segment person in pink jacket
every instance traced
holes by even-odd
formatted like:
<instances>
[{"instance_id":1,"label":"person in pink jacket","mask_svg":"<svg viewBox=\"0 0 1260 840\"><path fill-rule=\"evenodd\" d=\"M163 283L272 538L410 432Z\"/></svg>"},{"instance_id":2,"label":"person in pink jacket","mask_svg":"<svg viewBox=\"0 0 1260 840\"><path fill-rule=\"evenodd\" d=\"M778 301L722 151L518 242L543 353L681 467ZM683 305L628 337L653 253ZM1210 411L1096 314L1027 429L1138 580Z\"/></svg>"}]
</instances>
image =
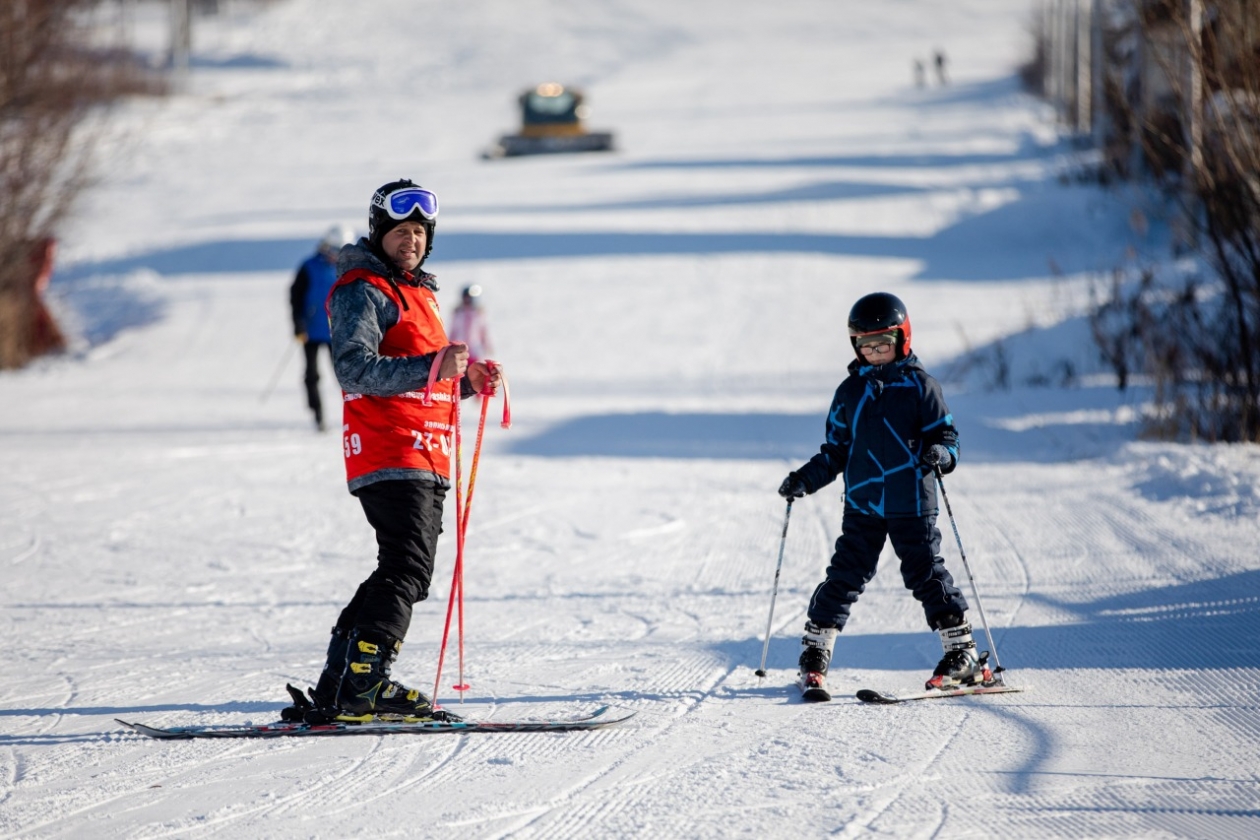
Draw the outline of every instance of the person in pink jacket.
<instances>
[{"instance_id":1,"label":"person in pink jacket","mask_svg":"<svg viewBox=\"0 0 1260 840\"><path fill-rule=\"evenodd\" d=\"M477 285L470 285L463 289L460 303L453 312L448 331L451 341L465 344L468 348L470 362L484 360L493 352L485 312L480 305L481 287Z\"/></svg>"}]
</instances>

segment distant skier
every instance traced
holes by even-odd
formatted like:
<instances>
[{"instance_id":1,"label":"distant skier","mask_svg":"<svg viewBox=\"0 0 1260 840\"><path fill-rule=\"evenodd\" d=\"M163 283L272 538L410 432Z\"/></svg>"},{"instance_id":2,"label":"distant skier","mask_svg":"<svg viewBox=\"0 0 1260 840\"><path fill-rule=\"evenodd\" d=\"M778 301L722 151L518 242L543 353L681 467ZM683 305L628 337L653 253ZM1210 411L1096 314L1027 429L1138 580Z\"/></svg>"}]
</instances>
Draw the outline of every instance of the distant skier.
<instances>
[{"instance_id":1,"label":"distant skier","mask_svg":"<svg viewBox=\"0 0 1260 840\"><path fill-rule=\"evenodd\" d=\"M330 228L318 244L316 253L302 263L290 288L290 298L294 335L303 345L305 357L304 381L309 409L313 412L316 428L322 432L326 429L319 387L318 355L321 348L329 348L330 336L328 318L325 306L329 292L336 280L336 262L342 247L353 241L353 235L348 227L338 225Z\"/></svg>"},{"instance_id":2,"label":"distant skier","mask_svg":"<svg viewBox=\"0 0 1260 840\"><path fill-rule=\"evenodd\" d=\"M905 305L896 296L883 292L865 295L852 306L847 326L857 359L849 364L849 375L837 388L826 421L826 439L817 455L784 479L778 494L794 500L828 486L843 472L846 490L842 526L826 576L810 598L799 664L799 683L807 699L829 700L824 684L835 641L849 617L850 609L874 575L885 540L889 538L900 561L903 581L923 607L929 626L939 632L945 654L927 683L928 689L975 683L982 673L966 612L968 605L940 557L941 534L936 527L937 505L934 468L951 473L958 460L958 436L938 382L925 371L911 351L911 325Z\"/></svg>"},{"instance_id":3,"label":"distant skier","mask_svg":"<svg viewBox=\"0 0 1260 840\"><path fill-rule=\"evenodd\" d=\"M498 389L502 374L483 362L469 363L467 347L449 342L439 315L436 277L419 270L433 247L438 206L436 195L404 179L379 187L369 207L369 236L343 249L338 264L339 277L328 300L334 368L343 390L343 443L349 491L359 499L378 543L377 567L358 588L334 625L325 665L312 695L320 717L359 717L385 713L422 717L439 716L426 696L391 679L391 668L411 623L413 606L428 596L446 492L450 486L455 378L460 376L460 399ZM431 394L425 393L434 365L439 365Z\"/></svg>"},{"instance_id":4,"label":"distant skier","mask_svg":"<svg viewBox=\"0 0 1260 840\"><path fill-rule=\"evenodd\" d=\"M934 64L937 77L939 84L943 86L948 84L948 77L946 69L947 59L943 50L936 50L934 57Z\"/></svg>"},{"instance_id":5,"label":"distant skier","mask_svg":"<svg viewBox=\"0 0 1260 840\"><path fill-rule=\"evenodd\" d=\"M913 74L915 87L921 89L925 87L926 81L926 71L924 63L921 59L915 58L913 61Z\"/></svg>"},{"instance_id":6,"label":"distant skier","mask_svg":"<svg viewBox=\"0 0 1260 840\"><path fill-rule=\"evenodd\" d=\"M452 314L449 330L449 336L452 341L467 344L470 361L486 360L493 351L490 339L488 325L484 309L480 304L481 289L480 285L471 285L464 288L461 294L461 301Z\"/></svg>"}]
</instances>

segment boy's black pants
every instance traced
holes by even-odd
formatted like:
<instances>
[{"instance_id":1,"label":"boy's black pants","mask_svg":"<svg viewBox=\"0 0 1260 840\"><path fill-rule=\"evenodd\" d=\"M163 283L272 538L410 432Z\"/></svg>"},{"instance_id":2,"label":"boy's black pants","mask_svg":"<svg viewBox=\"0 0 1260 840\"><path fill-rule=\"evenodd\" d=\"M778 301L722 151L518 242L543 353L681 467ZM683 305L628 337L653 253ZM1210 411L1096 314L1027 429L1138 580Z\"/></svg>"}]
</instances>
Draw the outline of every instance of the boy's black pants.
<instances>
[{"instance_id":1,"label":"boy's black pants","mask_svg":"<svg viewBox=\"0 0 1260 840\"><path fill-rule=\"evenodd\" d=\"M851 608L875 574L880 554L887 538L901 562L901 572L905 585L922 605L929 625L935 628L939 619L949 614L963 615L968 603L956 586L940 555L941 533L935 526L936 515L888 519L862 514L846 508L839 537L824 580L815 590L809 604L808 618L818 626L843 628L849 617Z\"/></svg>"},{"instance_id":2,"label":"boy's black pants","mask_svg":"<svg viewBox=\"0 0 1260 840\"><path fill-rule=\"evenodd\" d=\"M337 627L346 631L357 628L375 637L386 636L400 640L404 639L411 620L413 605L427 598L433 572L438 537L442 530L442 513L446 489L416 480L391 480L374 483L355 490L369 522L375 530L378 544L378 566L359 587L337 621Z\"/></svg>"}]
</instances>

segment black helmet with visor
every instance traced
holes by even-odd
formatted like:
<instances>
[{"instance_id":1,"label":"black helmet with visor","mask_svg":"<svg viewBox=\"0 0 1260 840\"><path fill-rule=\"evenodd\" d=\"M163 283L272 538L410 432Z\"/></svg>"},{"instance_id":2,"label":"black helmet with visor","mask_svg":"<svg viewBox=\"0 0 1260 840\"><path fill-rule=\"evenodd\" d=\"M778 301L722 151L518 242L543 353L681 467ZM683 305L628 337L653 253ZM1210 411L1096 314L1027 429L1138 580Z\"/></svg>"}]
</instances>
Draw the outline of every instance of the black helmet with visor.
<instances>
[{"instance_id":1,"label":"black helmet with visor","mask_svg":"<svg viewBox=\"0 0 1260 840\"><path fill-rule=\"evenodd\" d=\"M889 334L893 336L897 360L905 359L911 353L911 325L906 306L898 297L889 293L877 292L862 297L851 308L848 320L848 329L851 343L860 360L859 339Z\"/></svg>"}]
</instances>

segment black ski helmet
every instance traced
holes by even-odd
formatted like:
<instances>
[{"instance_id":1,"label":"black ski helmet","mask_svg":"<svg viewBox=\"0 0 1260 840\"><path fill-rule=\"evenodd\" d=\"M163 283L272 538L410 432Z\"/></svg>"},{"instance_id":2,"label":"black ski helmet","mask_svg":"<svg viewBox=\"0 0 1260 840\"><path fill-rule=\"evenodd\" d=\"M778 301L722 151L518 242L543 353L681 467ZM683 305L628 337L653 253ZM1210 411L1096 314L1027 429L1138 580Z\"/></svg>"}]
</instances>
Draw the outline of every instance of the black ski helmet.
<instances>
[{"instance_id":1,"label":"black ski helmet","mask_svg":"<svg viewBox=\"0 0 1260 840\"><path fill-rule=\"evenodd\" d=\"M905 304L897 297L889 293L877 292L862 297L854 304L849 313L848 326L851 343L860 360L862 358L857 349L857 337L892 331L899 333L896 345L898 361L908 357L911 351L911 324Z\"/></svg>"},{"instance_id":2,"label":"black ski helmet","mask_svg":"<svg viewBox=\"0 0 1260 840\"><path fill-rule=\"evenodd\" d=\"M424 227L426 234L426 248L420 262L421 266L429 255L434 244L436 220L436 203L432 218L425 218L418 206L408 218L397 219L390 215L387 208L388 196L401 189L420 186L409 179L400 179L383 185L374 193L369 209L369 219L368 238L370 243L379 250L384 236L393 228L405 221L417 221Z\"/></svg>"}]
</instances>

